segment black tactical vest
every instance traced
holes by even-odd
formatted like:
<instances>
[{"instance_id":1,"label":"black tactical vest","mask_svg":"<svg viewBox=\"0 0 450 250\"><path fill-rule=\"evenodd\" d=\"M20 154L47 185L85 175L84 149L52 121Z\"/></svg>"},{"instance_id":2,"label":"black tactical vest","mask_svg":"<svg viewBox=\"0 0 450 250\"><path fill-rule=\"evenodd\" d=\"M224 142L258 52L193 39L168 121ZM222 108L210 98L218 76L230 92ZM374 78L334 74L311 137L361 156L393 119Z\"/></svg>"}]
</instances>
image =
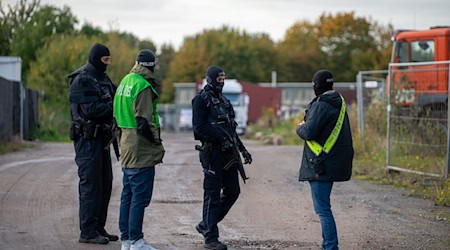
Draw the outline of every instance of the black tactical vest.
<instances>
[{"instance_id":1,"label":"black tactical vest","mask_svg":"<svg viewBox=\"0 0 450 250\"><path fill-rule=\"evenodd\" d=\"M73 120L87 120L84 116L79 107L80 104L93 103L99 101L104 102L104 101L108 102L113 100L115 91L115 86L106 74L102 75L96 74L95 70L94 70L92 65L87 64L82 67L69 75L68 77L70 80L70 92L69 96L71 105L71 115ZM106 123L110 123L110 121L101 121Z\"/></svg>"},{"instance_id":2,"label":"black tactical vest","mask_svg":"<svg viewBox=\"0 0 450 250\"><path fill-rule=\"evenodd\" d=\"M232 106L230 102L226 97L221 94L217 97L208 91L202 90L200 93L201 98L205 99L207 102L207 106L210 111L208 117L208 121L213 127L217 127L224 130L228 132L228 134L232 135L235 128L235 124L234 120L235 118L235 114Z\"/></svg>"}]
</instances>

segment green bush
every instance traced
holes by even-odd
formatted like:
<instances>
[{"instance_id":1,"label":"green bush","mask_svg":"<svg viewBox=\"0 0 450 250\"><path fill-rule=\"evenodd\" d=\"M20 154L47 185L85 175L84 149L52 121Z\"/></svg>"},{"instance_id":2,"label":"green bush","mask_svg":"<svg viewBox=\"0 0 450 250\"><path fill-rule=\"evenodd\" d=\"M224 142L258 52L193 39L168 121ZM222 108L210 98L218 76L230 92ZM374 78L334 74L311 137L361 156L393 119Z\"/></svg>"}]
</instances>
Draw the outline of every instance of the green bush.
<instances>
[{"instance_id":1,"label":"green bush","mask_svg":"<svg viewBox=\"0 0 450 250\"><path fill-rule=\"evenodd\" d=\"M44 101L39 107L39 124L34 134L35 139L38 139L46 141L70 141L69 136L69 132L71 121L68 104L59 106L48 103Z\"/></svg>"}]
</instances>

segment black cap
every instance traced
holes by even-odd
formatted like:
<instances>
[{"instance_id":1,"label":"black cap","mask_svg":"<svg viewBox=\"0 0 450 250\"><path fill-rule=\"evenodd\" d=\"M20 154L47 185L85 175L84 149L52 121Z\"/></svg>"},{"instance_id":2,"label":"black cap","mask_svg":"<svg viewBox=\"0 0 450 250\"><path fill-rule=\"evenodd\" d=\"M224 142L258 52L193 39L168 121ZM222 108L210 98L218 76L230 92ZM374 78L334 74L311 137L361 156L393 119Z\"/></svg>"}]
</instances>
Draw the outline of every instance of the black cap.
<instances>
[{"instance_id":1,"label":"black cap","mask_svg":"<svg viewBox=\"0 0 450 250\"><path fill-rule=\"evenodd\" d=\"M156 57L154 53L150 50L148 49L143 49L138 52L136 59L136 64L140 65L147 68L153 72L154 68L156 64Z\"/></svg>"},{"instance_id":2,"label":"black cap","mask_svg":"<svg viewBox=\"0 0 450 250\"><path fill-rule=\"evenodd\" d=\"M107 65L105 64L101 61L101 57L106 56L110 56L110 52L108 48L104 45L99 43L95 43L91 48L89 54L88 62L92 64L96 69L102 72L105 72L106 70Z\"/></svg>"},{"instance_id":3,"label":"black cap","mask_svg":"<svg viewBox=\"0 0 450 250\"><path fill-rule=\"evenodd\" d=\"M332 89L334 81L332 73L328 70L323 69L316 72L313 77L312 81L314 84L314 89L315 93L317 96L327 91Z\"/></svg>"},{"instance_id":4,"label":"black cap","mask_svg":"<svg viewBox=\"0 0 450 250\"><path fill-rule=\"evenodd\" d=\"M328 86L326 85L332 86L334 82L333 76L331 72L328 70L320 70L316 72L313 77L313 83L322 86Z\"/></svg>"}]
</instances>

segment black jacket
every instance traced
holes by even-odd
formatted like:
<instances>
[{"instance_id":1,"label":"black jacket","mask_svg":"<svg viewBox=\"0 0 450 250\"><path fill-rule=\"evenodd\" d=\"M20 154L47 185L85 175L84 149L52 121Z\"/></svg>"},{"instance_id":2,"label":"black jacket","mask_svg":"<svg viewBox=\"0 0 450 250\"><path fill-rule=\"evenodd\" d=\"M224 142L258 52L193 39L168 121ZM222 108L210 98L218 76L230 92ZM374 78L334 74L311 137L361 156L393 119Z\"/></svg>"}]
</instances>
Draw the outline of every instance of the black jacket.
<instances>
[{"instance_id":1,"label":"black jacket","mask_svg":"<svg viewBox=\"0 0 450 250\"><path fill-rule=\"evenodd\" d=\"M227 138L226 134L218 128L217 121L219 115L228 115L230 119L234 119L234 112L232 107L230 103L223 95L219 94L215 95L210 91L203 89L194 97L192 101L193 119L192 121L193 125L194 139L209 143L220 144ZM216 105L210 100L214 98Z\"/></svg>"},{"instance_id":2,"label":"black jacket","mask_svg":"<svg viewBox=\"0 0 450 250\"><path fill-rule=\"evenodd\" d=\"M305 142L299 177L300 181L312 180L333 181L346 181L350 179L352 171L352 163L354 154L351 131L349 120L347 113L345 115L343 124L340 133L336 142L328 154L323 152L317 157L306 144L306 140L314 140L323 146L335 126L339 116L342 102L340 95L332 89L313 99L305 111L305 124L298 126L296 132Z\"/></svg>"},{"instance_id":3,"label":"black jacket","mask_svg":"<svg viewBox=\"0 0 450 250\"><path fill-rule=\"evenodd\" d=\"M79 115L84 121L91 120L97 123L103 123L110 124L113 117L113 99L116 87L105 73L101 72L94 68L94 66L88 63L67 76L70 80L70 97L72 119L76 120Z\"/></svg>"}]
</instances>

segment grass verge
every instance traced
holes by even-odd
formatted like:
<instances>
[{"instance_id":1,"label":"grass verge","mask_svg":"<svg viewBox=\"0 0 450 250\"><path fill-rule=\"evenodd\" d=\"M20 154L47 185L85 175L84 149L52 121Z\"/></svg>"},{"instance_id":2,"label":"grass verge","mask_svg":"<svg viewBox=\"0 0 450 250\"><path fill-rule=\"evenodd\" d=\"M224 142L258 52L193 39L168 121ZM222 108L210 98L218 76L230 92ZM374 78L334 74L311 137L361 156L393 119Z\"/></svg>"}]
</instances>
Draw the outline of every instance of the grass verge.
<instances>
[{"instance_id":1,"label":"grass verge","mask_svg":"<svg viewBox=\"0 0 450 250\"><path fill-rule=\"evenodd\" d=\"M360 138L357 126L357 110L355 105L352 105L348 112L352 128L355 153L353 165L353 178L363 180L382 185L390 185L404 189L408 195L425 198L434 201L436 205L450 206L450 179L440 178L435 178L402 172L398 172L386 171L386 147L387 143L386 136L386 115L383 110L385 110L382 103L372 103L367 113L365 131L365 138ZM278 136L282 136L284 145L302 145L303 141L298 136L295 131L297 124L303 120L303 115L292 116L288 119L283 121L278 120L274 121L270 112L265 112L260 121L250 127L250 132L247 136L248 138L257 139ZM423 155L418 156L415 154L411 156L411 161L420 161L421 166L430 166L434 164L435 156L431 155L427 156ZM436 219L450 221L450 214L436 215ZM428 152L422 151L423 154Z\"/></svg>"}]
</instances>

